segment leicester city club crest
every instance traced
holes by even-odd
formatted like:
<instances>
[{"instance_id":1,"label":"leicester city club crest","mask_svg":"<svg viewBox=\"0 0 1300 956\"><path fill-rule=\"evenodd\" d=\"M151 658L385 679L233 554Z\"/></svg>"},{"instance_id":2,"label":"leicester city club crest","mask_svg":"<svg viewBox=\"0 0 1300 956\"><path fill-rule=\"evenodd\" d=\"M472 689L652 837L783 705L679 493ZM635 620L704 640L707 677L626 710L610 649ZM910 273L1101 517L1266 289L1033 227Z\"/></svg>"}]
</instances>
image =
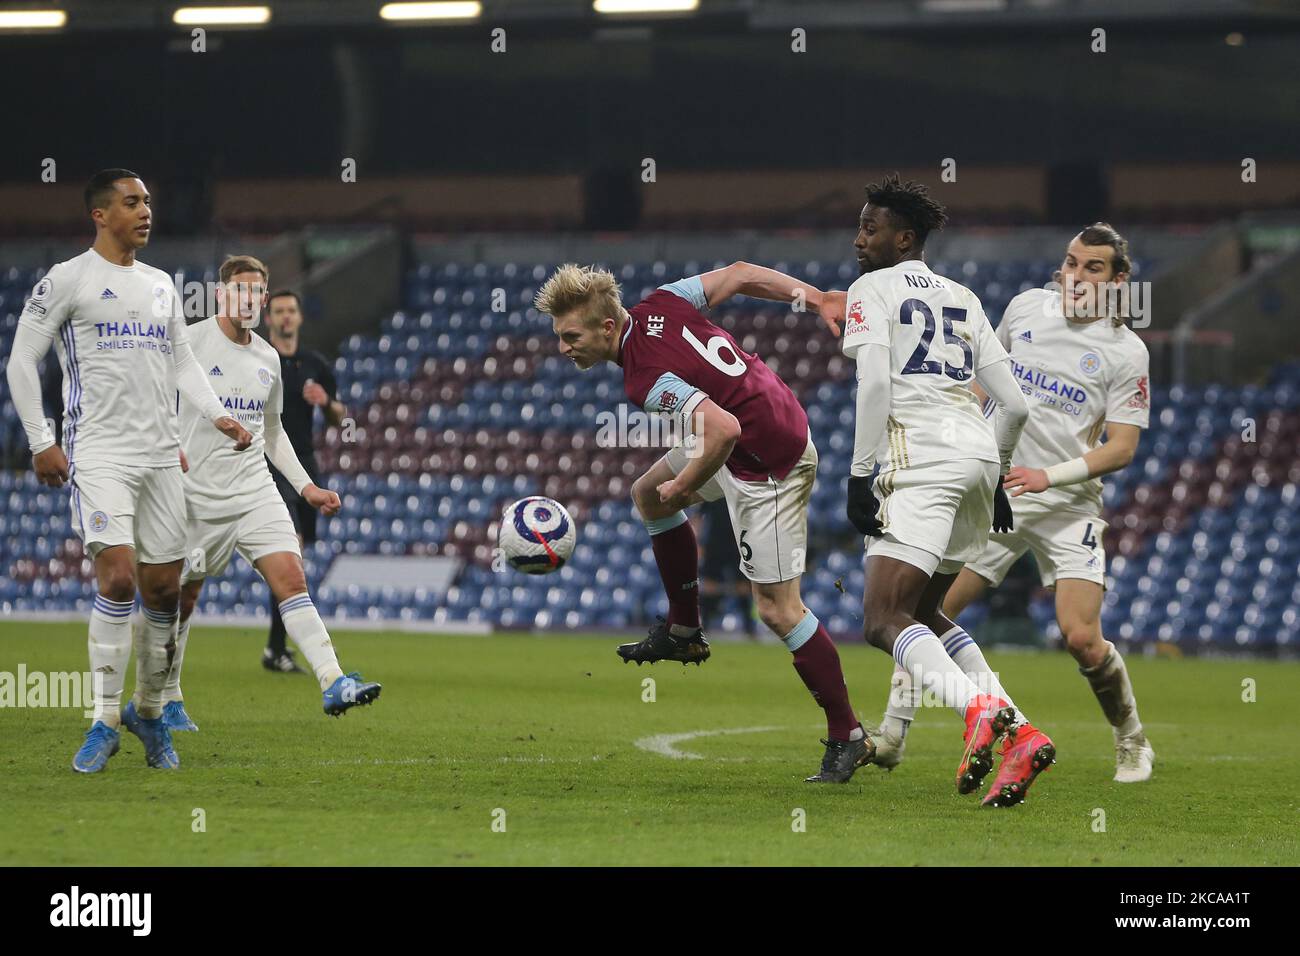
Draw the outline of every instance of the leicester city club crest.
<instances>
[{"instance_id":1,"label":"leicester city club crest","mask_svg":"<svg viewBox=\"0 0 1300 956\"><path fill-rule=\"evenodd\" d=\"M1087 352L1080 358L1080 368L1085 374L1092 375L1096 373L1101 367L1101 358L1096 352Z\"/></svg>"},{"instance_id":2,"label":"leicester city club crest","mask_svg":"<svg viewBox=\"0 0 1300 956\"><path fill-rule=\"evenodd\" d=\"M153 284L152 291L153 300L151 308L152 313L155 318L166 318L170 317L172 310L171 288L164 282L160 281Z\"/></svg>"},{"instance_id":3,"label":"leicester city club crest","mask_svg":"<svg viewBox=\"0 0 1300 956\"><path fill-rule=\"evenodd\" d=\"M95 511L90 516L89 522L91 530L97 533L102 532L107 528L109 521L108 516L102 511Z\"/></svg>"},{"instance_id":4,"label":"leicester city club crest","mask_svg":"<svg viewBox=\"0 0 1300 956\"><path fill-rule=\"evenodd\" d=\"M257 376L262 385L269 388L272 383L272 374L266 367L258 367Z\"/></svg>"}]
</instances>

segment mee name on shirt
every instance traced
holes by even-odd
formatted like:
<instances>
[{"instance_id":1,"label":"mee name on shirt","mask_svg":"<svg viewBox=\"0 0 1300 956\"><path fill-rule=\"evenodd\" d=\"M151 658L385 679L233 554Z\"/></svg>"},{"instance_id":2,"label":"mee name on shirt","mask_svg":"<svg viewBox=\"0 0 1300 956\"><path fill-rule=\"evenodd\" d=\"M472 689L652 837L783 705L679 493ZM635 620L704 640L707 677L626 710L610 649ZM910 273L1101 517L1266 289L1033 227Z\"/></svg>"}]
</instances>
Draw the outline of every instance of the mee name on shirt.
<instances>
[{"instance_id":1,"label":"mee name on shirt","mask_svg":"<svg viewBox=\"0 0 1300 956\"><path fill-rule=\"evenodd\" d=\"M727 332L711 322L702 312L709 307L700 277L695 276L663 286L629 310L629 321L620 344L618 363L622 366L627 397L647 413L673 415L686 430L693 413L706 397L736 418L742 432L724 466L741 481L765 481L770 477L784 479L803 456L810 438L806 414L791 390L759 357L744 352Z\"/></svg>"}]
</instances>

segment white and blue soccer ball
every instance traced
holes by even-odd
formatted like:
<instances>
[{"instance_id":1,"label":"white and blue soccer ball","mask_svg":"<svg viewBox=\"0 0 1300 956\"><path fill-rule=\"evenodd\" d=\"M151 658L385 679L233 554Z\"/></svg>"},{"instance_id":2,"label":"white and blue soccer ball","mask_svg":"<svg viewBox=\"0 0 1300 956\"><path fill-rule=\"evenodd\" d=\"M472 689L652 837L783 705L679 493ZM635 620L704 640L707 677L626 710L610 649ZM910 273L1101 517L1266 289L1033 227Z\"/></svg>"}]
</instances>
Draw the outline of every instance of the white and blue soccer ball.
<instances>
[{"instance_id":1,"label":"white and blue soccer ball","mask_svg":"<svg viewBox=\"0 0 1300 956\"><path fill-rule=\"evenodd\" d=\"M532 496L517 501L507 507L503 514L498 534L498 545L503 556L511 566L525 573L539 575L552 573L562 567L572 555L576 542L576 526L571 516L564 507L552 499L540 496Z\"/></svg>"}]
</instances>

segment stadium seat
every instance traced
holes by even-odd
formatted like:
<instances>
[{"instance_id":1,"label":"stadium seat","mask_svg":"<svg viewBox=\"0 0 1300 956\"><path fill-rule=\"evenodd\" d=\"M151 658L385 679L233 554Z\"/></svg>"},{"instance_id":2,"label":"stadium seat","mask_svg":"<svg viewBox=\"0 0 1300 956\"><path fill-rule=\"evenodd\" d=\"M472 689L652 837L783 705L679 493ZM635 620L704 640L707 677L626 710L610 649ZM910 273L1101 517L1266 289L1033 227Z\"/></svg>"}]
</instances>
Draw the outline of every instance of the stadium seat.
<instances>
[{"instance_id":1,"label":"stadium seat","mask_svg":"<svg viewBox=\"0 0 1300 956\"><path fill-rule=\"evenodd\" d=\"M357 428L346 442L338 429L329 429L319 458L345 505L340 516L321 520L322 539L303 552L312 579L319 581L339 553L458 554L469 562L445 597L353 588L317 594L321 611L350 618L488 622L504 628L639 626L666 606L643 527L628 497L632 482L664 449L600 448L597 419L625 402L621 375L610 366L577 377L556 350L549 320L531 309L532 297L554 264L530 262L489 264L416 263L403 278L405 300L374 335L353 334L341 343L334 371ZM1300 461L1300 363L1287 363L1258 385L1155 388L1153 421L1131 466L1107 479L1104 501L1111 583L1101 614L1105 631L1125 639L1270 649L1300 641L1300 508ZM805 593L835 633L854 634L861 628L861 542L844 528L842 501L853 445L854 371L830 342L806 335L807 319L753 300L741 300L716 310L715 320L787 378L806 408L822 463L808 515L812 543ZM85 608L93 595L93 574L71 530L67 493L41 488L30 472L0 472L0 610ZM579 525L579 548L558 579L501 582L490 568L496 517L510 500L542 492L569 505ZM1052 261L936 261L934 267L972 286L995 323L1013 295L1050 280ZM202 613L265 613L266 586L241 560L205 593ZM629 299L718 263L661 261L611 265ZM10 341L22 298L40 276L31 270L0 272L0 341ZM847 284L858 274L853 262L813 260L785 263L794 274L814 283ZM12 457L26 442L0 377L0 449ZM1048 634L1055 628L1050 595L1030 602L1031 618ZM965 627L979 627L989 607L977 602L961 616ZM718 627L743 626L739 608L725 605ZM202 264L184 264L180 271L195 278L212 271ZM1256 442L1241 440L1247 418L1256 421ZM506 311L493 310L496 288L505 291ZM1210 592L1214 599L1200 605L1188 595Z\"/></svg>"}]
</instances>

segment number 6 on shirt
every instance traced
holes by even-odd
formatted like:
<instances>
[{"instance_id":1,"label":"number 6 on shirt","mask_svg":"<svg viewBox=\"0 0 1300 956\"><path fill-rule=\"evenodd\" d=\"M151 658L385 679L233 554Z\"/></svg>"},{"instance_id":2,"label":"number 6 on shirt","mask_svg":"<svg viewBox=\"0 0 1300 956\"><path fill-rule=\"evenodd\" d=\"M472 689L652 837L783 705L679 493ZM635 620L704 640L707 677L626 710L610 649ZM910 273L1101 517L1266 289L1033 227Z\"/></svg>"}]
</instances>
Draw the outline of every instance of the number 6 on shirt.
<instances>
[{"instance_id":1,"label":"number 6 on shirt","mask_svg":"<svg viewBox=\"0 0 1300 956\"><path fill-rule=\"evenodd\" d=\"M744 374L747 368L745 362L733 351L731 343L724 336L716 335L710 338L707 344L701 342L688 327L682 326L682 332L684 337L691 346L715 368L732 377L738 377ZM733 355L730 361L724 360L720 352L725 348Z\"/></svg>"}]
</instances>

